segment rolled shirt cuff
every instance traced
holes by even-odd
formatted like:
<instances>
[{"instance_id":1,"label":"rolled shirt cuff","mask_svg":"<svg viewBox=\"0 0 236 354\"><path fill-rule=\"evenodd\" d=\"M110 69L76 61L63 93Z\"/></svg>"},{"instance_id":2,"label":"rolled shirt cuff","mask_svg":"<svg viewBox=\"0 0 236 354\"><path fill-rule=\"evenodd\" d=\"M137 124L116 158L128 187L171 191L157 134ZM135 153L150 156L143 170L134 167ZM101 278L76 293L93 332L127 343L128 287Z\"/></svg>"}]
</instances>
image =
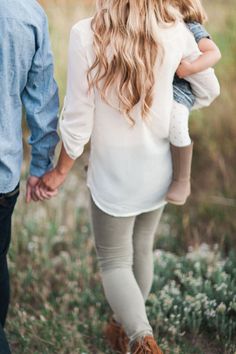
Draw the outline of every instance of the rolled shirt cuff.
<instances>
[{"instance_id":1,"label":"rolled shirt cuff","mask_svg":"<svg viewBox=\"0 0 236 354\"><path fill-rule=\"evenodd\" d=\"M59 124L60 131L63 144L64 147L67 154L72 160L76 160L78 158L83 154L84 148L86 141L83 141L87 139L79 138L75 133L74 135L69 127L65 123L64 119L60 119Z\"/></svg>"},{"instance_id":2,"label":"rolled shirt cuff","mask_svg":"<svg viewBox=\"0 0 236 354\"><path fill-rule=\"evenodd\" d=\"M52 159L47 160L47 161L34 158L33 158L30 165L30 175L33 176L38 177L42 177L42 176L53 168L53 163Z\"/></svg>"}]
</instances>

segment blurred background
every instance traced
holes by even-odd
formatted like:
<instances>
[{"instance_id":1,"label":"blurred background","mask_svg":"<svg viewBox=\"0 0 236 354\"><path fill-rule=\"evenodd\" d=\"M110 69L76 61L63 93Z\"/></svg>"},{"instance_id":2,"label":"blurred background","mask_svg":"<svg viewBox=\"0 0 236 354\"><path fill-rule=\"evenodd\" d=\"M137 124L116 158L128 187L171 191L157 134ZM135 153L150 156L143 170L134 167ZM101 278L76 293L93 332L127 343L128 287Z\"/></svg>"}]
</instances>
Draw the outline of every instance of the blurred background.
<instances>
[{"instance_id":1,"label":"blurred background","mask_svg":"<svg viewBox=\"0 0 236 354\"><path fill-rule=\"evenodd\" d=\"M236 354L236 259L235 255L236 237L236 154L236 4L235 0L205 0L204 4L210 18L206 26L222 51L222 59L215 69L221 84L221 95L211 107L194 113L191 118L190 131L195 144L192 179L192 196L184 207L167 206L155 243L155 277L152 292L147 303L147 308L156 336L166 353L203 353L207 354L224 353ZM58 198L46 203L32 204L29 208L24 203L25 179L28 173L29 153L27 142L28 132L24 122L25 140L25 159L23 169L22 193L18 203L14 219L13 242L10 254L10 261L12 281L12 304L8 325L10 341L15 353L111 353L103 339L103 327L111 311L104 298L94 250L88 212L88 194L85 183L86 174L84 168L89 153L88 148L82 158L78 160ZM59 85L62 105L66 87L67 49L69 32L73 24L85 17L94 15L94 0L40 0L48 16L53 50L55 57L56 78Z\"/></svg>"}]
</instances>

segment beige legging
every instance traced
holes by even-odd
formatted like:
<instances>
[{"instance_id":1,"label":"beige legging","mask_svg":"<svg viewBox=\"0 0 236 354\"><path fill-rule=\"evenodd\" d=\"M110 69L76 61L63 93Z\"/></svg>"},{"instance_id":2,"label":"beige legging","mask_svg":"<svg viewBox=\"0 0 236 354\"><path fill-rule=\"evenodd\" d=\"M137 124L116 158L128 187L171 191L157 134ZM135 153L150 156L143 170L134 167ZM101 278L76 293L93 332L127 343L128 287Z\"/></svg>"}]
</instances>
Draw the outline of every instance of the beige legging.
<instances>
[{"instance_id":1,"label":"beige legging","mask_svg":"<svg viewBox=\"0 0 236 354\"><path fill-rule=\"evenodd\" d=\"M145 302L149 294L152 284L153 278L153 244L156 230L164 208L130 217L115 217L105 213L97 207L91 197L91 212L95 246L102 277L103 286L106 298L114 313L116 320L122 324L130 340L130 344L138 338L147 335L154 335L146 314Z\"/></svg>"}]
</instances>

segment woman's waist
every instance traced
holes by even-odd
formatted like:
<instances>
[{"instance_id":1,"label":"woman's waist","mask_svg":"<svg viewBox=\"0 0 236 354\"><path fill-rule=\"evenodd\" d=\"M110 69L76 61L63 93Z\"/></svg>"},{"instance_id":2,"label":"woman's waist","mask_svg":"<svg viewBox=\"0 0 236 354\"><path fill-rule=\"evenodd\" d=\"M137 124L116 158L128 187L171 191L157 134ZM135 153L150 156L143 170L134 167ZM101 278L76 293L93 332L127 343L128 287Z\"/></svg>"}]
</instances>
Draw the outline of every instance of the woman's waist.
<instances>
[{"instance_id":1,"label":"woman's waist","mask_svg":"<svg viewBox=\"0 0 236 354\"><path fill-rule=\"evenodd\" d=\"M137 184L141 184L145 181L150 181L162 175L169 174L171 167L171 159L169 145L169 141L160 149L151 147L147 149L141 146L133 148L123 146L123 147L106 146L106 149L100 146L98 147L92 143L91 147L89 163L89 169L94 178L96 179L100 176L101 183L107 183L106 181L111 180L120 185L125 184L128 178L131 189L133 183Z\"/></svg>"},{"instance_id":2,"label":"woman's waist","mask_svg":"<svg viewBox=\"0 0 236 354\"><path fill-rule=\"evenodd\" d=\"M167 138L163 139L159 139L153 134L148 140L144 137L140 137L140 139L130 139L121 135L120 137L108 137L107 134L97 134L93 133L91 139L91 155L98 159L99 158L112 161L111 162L121 161L125 163L127 161L147 161L155 159L158 157L161 158L166 156L169 152L169 141Z\"/></svg>"}]
</instances>

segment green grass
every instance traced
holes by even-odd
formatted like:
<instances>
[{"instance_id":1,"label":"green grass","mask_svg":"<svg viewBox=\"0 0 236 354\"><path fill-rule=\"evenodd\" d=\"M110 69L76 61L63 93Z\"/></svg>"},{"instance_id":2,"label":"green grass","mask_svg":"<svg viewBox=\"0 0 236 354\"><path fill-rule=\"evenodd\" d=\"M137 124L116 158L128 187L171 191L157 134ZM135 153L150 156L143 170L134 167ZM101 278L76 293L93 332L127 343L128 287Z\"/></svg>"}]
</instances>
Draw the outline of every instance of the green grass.
<instances>
[{"instance_id":1,"label":"green grass","mask_svg":"<svg viewBox=\"0 0 236 354\"><path fill-rule=\"evenodd\" d=\"M15 215L15 227L18 231L15 236L10 254L10 262L13 288L12 303L8 325L10 341L15 353L103 353L112 354L103 337L103 328L111 313L103 293L88 216L87 208L76 208L77 201L71 198L68 185L62 192L59 198L59 204L66 203L64 213L60 216L61 220L56 227L57 207L58 202L52 201L49 206L40 203L29 212L21 199ZM152 290L147 303L147 310L155 335L166 354L182 354L199 353L212 354L223 353L234 354L236 347L233 334L236 326L236 292L235 275L236 258L233 254L223 262L218 249L212 250L205 245L198 250L193 250L181 257L165 251L155 252L155 275ZM66 224L67 218L74 211L75 216L73 227ZM164 219L162 223L162 231L168 225ZM50 221L44 221L50 209ZM32 221L32 214L37 212L34 223ZM164 232L161 237L167 237Z\"/></svg>"},{"instance_id":2,"label":"green grass","mask_svg":"<svg viewBox=\"0 0 236 354\"><path fill-rule=\"evenodd\" d=\"M236 199L235 157L236 145L236 123L235 119L236 105L236 21L234 1L208 0L206 4L210 15L209 29L222 52L223 58L216 70L221 82L222 92L221 97L209 108L195 113L192 118L190 132L195 143L194 154L192 195L185 207L168 206L164 215L154 247L164 251L155 266L155 276L152 293L147 303L147 309L158 340L161 344L166 354L236 354L234 338L230 334L235 323L235 310L231 309L230 302L234 301L232 292L235 287L235 259L229 252L235 248L236 221L235 217ZM110 314L110 310L104 296L97 264L90 227L87 205L84 167L87 157L86 153L75 167L58 198L44 204L40 203L27 207L23 201L24 183L14 218L13 239L10 255L10 264L12 283L12 301L7 328L13 352L17 354L72 354L77 353L112 354L104 341L103 328ZM71 26L79 19L92 13L92 1L72 0L44 1L45 8L48 13L56 67L56 76L60 89L61 102L65 93L68 36ZM206 275L211 266L201 256L193 262L189 261L188 247L198 248L204 242L220 250L215 252L208 251L216 273L212 273L209 286ZM208 301L217 301L213 310L216 315L213 320L208 318L197 295L201 292L207 296ZM226 283L228 295L220 294L216 291L217 285L223 282L220 277L224 272L228 274ZM23 179L27 176L29 151L27 150L23 168ZM188 314L184 312L184 305L186 300L192 311ZM172 292L174 283L176 288L180 287L179 296ZM217 313L225 307L219 307L222 302L226 305L225 314ZM189 287L189 272L194 274L194 278ZM196 278L201 278L201 289L197 287ZM180 268L183 278L181 283L179 274L175 271Z\"/></svg>"}]
</instances>

